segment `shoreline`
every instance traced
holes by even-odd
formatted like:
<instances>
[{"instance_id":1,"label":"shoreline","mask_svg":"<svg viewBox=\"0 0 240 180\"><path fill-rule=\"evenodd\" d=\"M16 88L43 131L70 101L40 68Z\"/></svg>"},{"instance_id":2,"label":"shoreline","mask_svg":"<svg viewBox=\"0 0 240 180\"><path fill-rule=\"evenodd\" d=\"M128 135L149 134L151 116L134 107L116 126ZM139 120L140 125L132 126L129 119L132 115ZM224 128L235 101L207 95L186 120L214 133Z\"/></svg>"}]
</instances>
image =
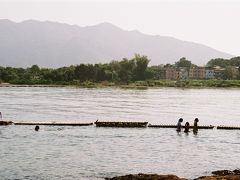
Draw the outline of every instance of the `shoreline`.
<instances>
[{"instance_id":1,"label":"shoreline","mask_svg":"<svg viewBox=\"0 0 240 180\"><path fill-rule=\"evenodd\" d=\"M175 175L171 174L166 175L154 174L148 174L140 173L138 174L130 174L122 176L116 176L111 178L107 178L106 176L105 180L145 180L143 179L150 180L189 180L191 179L179 177ZM240 178L240 169L236 169L232 171L230 170L222 170L214 171L213 170L212 175L206 176L201 176L193 179L196 180L235 180L239 180Z\"/></svg>"},{"instance_id":2,"label":"shoreline","mask_svg":"<svg viewBox=\"0 0 240 180\"><path fill-rule=\"evenodd\" d=\"M105 82L93 82L89 81L73 83L74 82L58 82L50 84L43 84L39 83L33 84L20 84L2 83L1 82L0 87L69 87L90 88L105 88L110 87L114 88L133 89L137 89L142 90L150 88L162 88L166 87L170 88L193 89L213 89L211 88L218 89L224 89L233 88L237 89L240 88L240 80L181 80L177 81L171 80L148 80L146 81L139 81L127 83L113 82L103 81Z\"/></svg>"},{"instance_id":3,"label":"shoreline","mask_svg":"<svg viewBox=\"0 0 240 180\"><path fill-rule=\"evenodd\" d=\"M25 84L0 84L0 87L67 87L64 85L52 85L38 84L31 85Z\"/></svg>"}]
</instances>

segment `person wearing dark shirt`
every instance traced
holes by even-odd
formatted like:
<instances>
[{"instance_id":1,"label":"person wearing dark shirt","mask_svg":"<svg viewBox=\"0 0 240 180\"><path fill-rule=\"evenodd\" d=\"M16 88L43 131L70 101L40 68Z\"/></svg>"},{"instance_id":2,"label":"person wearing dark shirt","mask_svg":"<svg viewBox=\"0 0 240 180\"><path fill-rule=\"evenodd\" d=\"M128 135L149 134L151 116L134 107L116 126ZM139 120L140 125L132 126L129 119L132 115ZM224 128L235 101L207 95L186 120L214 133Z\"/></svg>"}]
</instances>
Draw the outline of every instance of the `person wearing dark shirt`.
<instances>
[{"instance_id":1,"label":"person wearing dark shirt","mask_svg":"<svg viewBox=\"0 0 240 180\"><path fill-rule=\"evenodd\" d=\"M183 119L181 118L178 120L177 127L176 131L179 132L181 131L181 124L183 121Z\"/></svg>"},{"instance_id":2,"label":"person wearing dark shirt","mask_svg":"<svg viewBox=\"0 0 240 180\"><path fill-rule=\"evenodd\" d=\"M193 129L193 133L196 134L198 133L198 122L199 122L198 118L195 118L194 123Z\"/></svg>"},{"instance_id":3,"label":"person wearing dark shirt","mask_svg":"<svg viewBox=\"0 0 240 180\"><path fill-rule=\"evenodd\" d=\"M188 121L187 123L186 121L185 126L184 132L187 133L189 132L190 125Z\"/></svg>"}]
</instances>

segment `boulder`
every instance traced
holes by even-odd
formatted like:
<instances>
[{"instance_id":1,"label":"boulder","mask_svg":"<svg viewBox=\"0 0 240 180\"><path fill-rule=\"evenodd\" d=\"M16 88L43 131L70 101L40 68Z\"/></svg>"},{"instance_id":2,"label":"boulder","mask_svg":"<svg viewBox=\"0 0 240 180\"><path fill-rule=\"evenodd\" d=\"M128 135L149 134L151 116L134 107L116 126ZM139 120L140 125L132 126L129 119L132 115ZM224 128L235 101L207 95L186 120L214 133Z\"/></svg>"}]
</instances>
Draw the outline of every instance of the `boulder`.
<instances>
[{"instance_id":1,"label":"boulder","mask_svg":"<svg viewBox=\"0 0 240 180\"><path fill-rule=\"evenodd\" d=\"M195 180L240 180L240 169L237 169L233 171L228 170L224 170L214 171L211 173L215 175L212 176L204 176L194 179Z\"/></svg>"},{"instance_id":2,"label":"boulder","mask_svg":"<svg viewBox=\"0 0 240 180\"><path fill-rule=\"evenodd\" d=\"M218 176L212 175L214 176L210 176L200 177L196 179L193 180L240 180L240 175L232 175Z\"/></svg>"},{"instance_id":3,"label":"boulder","mask_svg":"<svg viewBox=\"0 0 240 180\"><path fill-rule=\"evenodd\" d=\"M166 175L150 174L143 174L139 173L141 174L131 174L123 176L121 176L110 178L104 178L107 180L187 180L187 179L176 177L178 176L172 175Z\"/></svg>"},{"instance_id":4,"label":"boulder","mask_svg":"<svg viewBox=\"0 0 240 180\"><path fill-rule=\"evenodd\" d=\"M229 175L234 174L234 172L229 170L220 170L216 171L213 171L212 174L220 176Z\"/></svg>"},{"instance_id":5,"label":"boulder","mask_svg":"<svg viewBox=\"0 0 240 180\"><path fill-rule=\"evenodd\" d=\"M236 175L240 175L240 169L236 169L232 172Z\"/></svg>"}]
</instances>

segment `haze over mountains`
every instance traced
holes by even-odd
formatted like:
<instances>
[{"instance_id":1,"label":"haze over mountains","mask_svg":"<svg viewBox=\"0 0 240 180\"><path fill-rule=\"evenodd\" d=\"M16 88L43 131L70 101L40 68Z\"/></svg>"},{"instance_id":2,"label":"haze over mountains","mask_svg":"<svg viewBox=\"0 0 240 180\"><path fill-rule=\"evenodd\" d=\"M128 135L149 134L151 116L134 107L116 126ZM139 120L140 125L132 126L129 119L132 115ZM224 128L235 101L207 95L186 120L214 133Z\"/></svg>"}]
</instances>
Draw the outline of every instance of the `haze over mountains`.
<instances>
[{"instance_id":1,"label":"haze over mountains","mask_svg":"<svg viewBox=\"0 0 240 180\"><path fill-rule=\"evenodd\" d=\"M135 53L148 56L151 60L151 64L160 64L173 63L183 57L185 57L194 63L200 65L206 64L209 59L216 58L229 58L233 56L231 55L200 44L179 40L171 37L147 35L136 31L127 31L117 27L109 23L103 23L93 26L83 27L53 22L43 22L32 20L24 21L20 23L16 23L8 20L0 20L0 66L28 67L34 64L37 64L42 67L58 67L75 64L86 63L100 63L109 62L112 60L120 60L123 58L132 58Z\"/></svg>"}]
</instances>

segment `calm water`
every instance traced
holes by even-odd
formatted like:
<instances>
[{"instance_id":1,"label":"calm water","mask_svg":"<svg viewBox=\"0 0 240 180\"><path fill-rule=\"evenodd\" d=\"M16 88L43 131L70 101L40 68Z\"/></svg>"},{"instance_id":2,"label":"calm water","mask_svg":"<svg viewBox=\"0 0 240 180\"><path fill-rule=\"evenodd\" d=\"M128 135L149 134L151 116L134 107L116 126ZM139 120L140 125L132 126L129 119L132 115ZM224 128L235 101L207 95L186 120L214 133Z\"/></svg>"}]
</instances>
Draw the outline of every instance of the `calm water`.
<instances>
[{"instance_id":1,"label":"calm water","mask_svg":"<svg viewBox=\"0 0 240 180\"><path fill-rule=\"evenodd\" d=\"M147 128L143 129L111 128L81 127L40 127L40 132L34 132L33 126L0 126L0 171L1 179L98 179L131 173L155 173L164 174L173 173L179 176L191 178L209 174L212 170L225 169L233 169L240 168L240 141L240 131L212 130L200 130L198 135L188 134L177 134L174 129L155 129ZM64 88L0 88L0 110L3 114L4 119L15 121L48 121L92 122L98 120L147 121L153 124L176 124L178 118L183 117L184 123L188 120L191 124L196 116L200 119L199 125L240 125L240 89L189 89L185 90L172 88L168 88L141 90L127 90L114 88L96 89Z\"/></svg>"}]
</instances>

